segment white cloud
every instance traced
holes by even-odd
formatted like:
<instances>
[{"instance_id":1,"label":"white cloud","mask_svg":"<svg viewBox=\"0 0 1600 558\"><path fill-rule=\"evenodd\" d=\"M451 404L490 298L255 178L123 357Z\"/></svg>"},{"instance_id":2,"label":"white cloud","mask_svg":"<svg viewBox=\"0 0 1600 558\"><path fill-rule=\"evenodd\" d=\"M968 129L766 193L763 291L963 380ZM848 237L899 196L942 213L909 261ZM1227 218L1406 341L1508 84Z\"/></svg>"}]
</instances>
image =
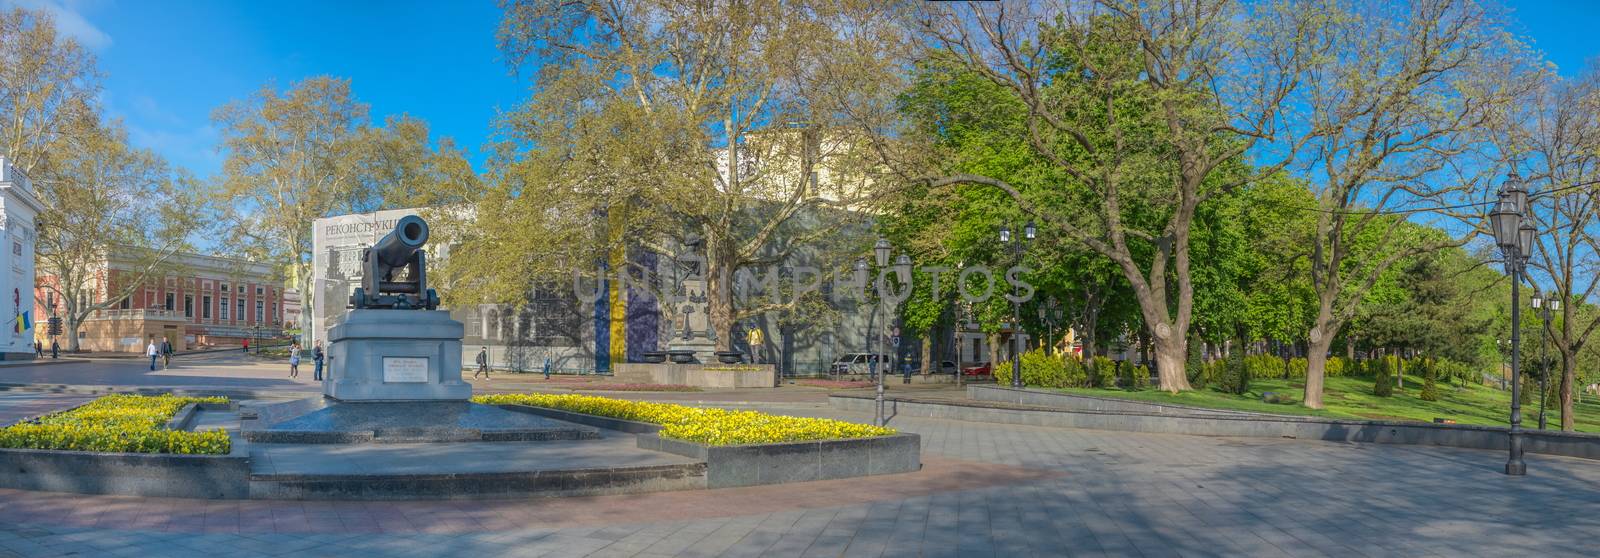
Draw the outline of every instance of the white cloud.
<instances>
[{"instance_id":1,"label":"white cloud","mask_svg":"<svg viewBox=\"0 0 1600 558\"><path fill-rule=\"evenodd\" d=\"M57 28L64 35L74 39L87 48L98 51L110 46L114 42L109 35L87 20L80 12L83 3L75 0L0 0L0 7L18 6L27 9L47 11L54 16Z\"/></svg>"}]
</instances>

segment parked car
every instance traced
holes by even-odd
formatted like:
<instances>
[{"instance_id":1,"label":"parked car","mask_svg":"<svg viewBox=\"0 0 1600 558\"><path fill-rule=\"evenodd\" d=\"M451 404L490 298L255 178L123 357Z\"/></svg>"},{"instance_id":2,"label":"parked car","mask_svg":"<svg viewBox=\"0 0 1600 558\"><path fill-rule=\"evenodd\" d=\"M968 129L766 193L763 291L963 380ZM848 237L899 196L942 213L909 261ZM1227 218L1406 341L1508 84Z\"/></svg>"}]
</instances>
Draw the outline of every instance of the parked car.
<instances>
[{"instance_id":1,"label":"parked car","mask_svg":"<svg viewBox=\"0 0 1600 558\"><path fill-rule=\"evenodd\" d=\"M838 357L830 366L829 373L834 374L869 374L873 371L872 362L889 362L891 358L887 355L877 355L876 360L871 353L847 353Z\"/></svg>"},{"instance_id":2,"label":"parked car","mask_svg":"<svg viewBox=\"0 0 1600 558\"><path fill-rule=\"evenodd\" d=\"M982 364L965 368L962 370L964 376L992 376L992 367L991 363L982 363Z\"/></svg>"}]
</instances>

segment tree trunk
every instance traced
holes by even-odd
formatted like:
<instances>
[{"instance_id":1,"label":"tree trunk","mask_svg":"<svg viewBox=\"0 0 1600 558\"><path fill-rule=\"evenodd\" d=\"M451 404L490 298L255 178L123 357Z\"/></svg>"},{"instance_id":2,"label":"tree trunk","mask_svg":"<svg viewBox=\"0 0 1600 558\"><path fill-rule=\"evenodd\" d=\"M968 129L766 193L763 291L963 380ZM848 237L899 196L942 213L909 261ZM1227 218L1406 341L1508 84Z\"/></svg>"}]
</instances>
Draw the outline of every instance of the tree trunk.
<instances>
[{"instance_id":1,"label":"tree trunk","mask_svg":"<svg viewBox=\"0 0 1600 558\"><path fill-rule=\"evenodd\" d=\"M707 284L708 322L715 335L716 351L731 351L733 346L732 334L736 318L734 303L733 280L736 263L736 258L732 253L732 247L726 246L720 238L709 234L707 238L705 279ZM868 342L873 341L872 336L877 332L868 332Z\"/></svg>"},{"instance_id":2,"label":"tree trunk","mask_svg":"<svg viewBox=\"0 0 1600 558\"><path fill-rule=\"evenodd\" d=\"M932 342L932 331L922 339L921 350L921 359L922 365L921 374L926 375L930 374L930 372L939 369L932 362L933 357Z\"/></svg>"},{"instance_id":3,"label":"tree trunk","mask_svg":"<svg viewBox=\"0 0 1600 558\"><path fill-rule=\"evenodd\" d=\"M75 313L70 311L66 313L64 321L66 326L63 335L67 336L66 350L69 352L77 352L79 349L79 341L77 333L81 320L76 317Z\"/></svg>"},{"instance_id":4,"label":"tree trunk","mask_svg":"<svg viewBox=\"0 0 1600 558\"><path fill-rule=\"evenodd\" d=\"M1575 419L1574 410L1575 358L1568 356L1565 350L1562 350L1562 371L1559 391L1561 415L1561 430L1566 431L1573 431L1575 427Z\"/></svg>"},{"instance_id":5,"label":"tree trunk","mask_svg":"<svg viewBox=\"0 0 1600 558\"><path fill-rule=\"evenodd\" d=\"M1154 360L1157 367L1161 389L1173 393L1192 389L1185 374L1185 362L1187 355L1187 339L1183 332L1174 332L1172 327L1166 324L1159 324L1151 329Z\"/></svg>"},{"instance_id":6,"label":"tree trunk","mask_svg":"<svg viewBox=\"0 0 1600 558\"><path fill-rule=\"evenodd\" d=\"M1318 409L1324 408L1323 397L1324 383L1328 351L1336 334L1336 328L1326 323L1320 323L1310 331L1307 347L1307 355L1308 367L1304 391L1303 404L1307 408Z\"/></svg>"},{"instance_id":7,"label":"tree trunk","mask_svg":"<svg viewBox=\"0 0 1600 558\"><path fill-rule=\"evenodd\" d=\"M989 358L988 362L991 367L991 373L993 373L998 365L1000 354L999 333L993 333L988 335L989 354Z\"/></svg>"}]
</instances>

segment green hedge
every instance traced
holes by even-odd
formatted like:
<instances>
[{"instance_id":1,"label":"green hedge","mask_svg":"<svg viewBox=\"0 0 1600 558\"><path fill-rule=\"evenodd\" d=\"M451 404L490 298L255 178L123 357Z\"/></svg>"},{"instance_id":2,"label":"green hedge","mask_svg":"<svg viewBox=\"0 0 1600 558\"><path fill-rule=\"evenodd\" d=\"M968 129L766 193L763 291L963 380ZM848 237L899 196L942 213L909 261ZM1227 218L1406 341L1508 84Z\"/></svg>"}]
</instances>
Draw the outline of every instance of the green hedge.
<instances>
[{"instance_id":1,"label":"green hedge","mask_svg":"<svg viewBox=\"0 0 1600 558\"><path fill-rule=\"evenodd\" d=\"M73 409L0 429L0 448L11 448L108 452L192 454L228 454L231 450L231 442L226 432L220 429L200 432L166 430L165 424L188 403L226 404L228 399L220 397L180 397L164 394L157 396L125 395L107 395Z\"/></svg>"}]
</instances>

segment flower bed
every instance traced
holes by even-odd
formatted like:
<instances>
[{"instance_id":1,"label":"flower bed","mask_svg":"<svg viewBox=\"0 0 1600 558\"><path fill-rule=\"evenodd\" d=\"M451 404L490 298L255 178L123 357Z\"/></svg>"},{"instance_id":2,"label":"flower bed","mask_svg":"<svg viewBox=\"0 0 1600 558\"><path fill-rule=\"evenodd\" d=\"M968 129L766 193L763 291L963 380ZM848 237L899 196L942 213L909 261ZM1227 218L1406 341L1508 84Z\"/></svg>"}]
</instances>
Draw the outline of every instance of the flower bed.
<instances>
[{"instance_id":1,"label":"flower bed","mask_svg":"<svg viewBox=\"0 0 1600 558\"><path fill-rule=\"evenodd\" d=\"M125 395L107 395L70 410L45 416L0 429L0 448L13 448L107 452L191 454L228 454L232 443L224 430L198 432L167 430L164 425L186 405L192 403L226 404L228 399L221 397L177 397L165 394L157 396Z\"/></svg>"},{"instance_id":2,"label":"flower bed","mask_svg":"<svg viewBox=\"0 0 1600 558\"><path fill-rule=\"evenodd\" d=\"M665 384L633 383L598 383L568 387L564 389L577 390L616 391L645 391L668 392L700 392L699 388L693 386Z\"/></svg>"},{"instance_id":3,"label":"flower bed","mask_svg":"<svg viewBox=\"0 0 1600 558\"><path fill-rule=\"evenodd\" d=\"M494 405L518 404L662 425L660 436L715 446L728 445L759 444L885 436L895 434L893 429L826 419L792 417L749 411L735 411L670 404L628 401L601 397L571 394L499 394L475 396L473 402Z\"/></svg>"}]
</instances>

